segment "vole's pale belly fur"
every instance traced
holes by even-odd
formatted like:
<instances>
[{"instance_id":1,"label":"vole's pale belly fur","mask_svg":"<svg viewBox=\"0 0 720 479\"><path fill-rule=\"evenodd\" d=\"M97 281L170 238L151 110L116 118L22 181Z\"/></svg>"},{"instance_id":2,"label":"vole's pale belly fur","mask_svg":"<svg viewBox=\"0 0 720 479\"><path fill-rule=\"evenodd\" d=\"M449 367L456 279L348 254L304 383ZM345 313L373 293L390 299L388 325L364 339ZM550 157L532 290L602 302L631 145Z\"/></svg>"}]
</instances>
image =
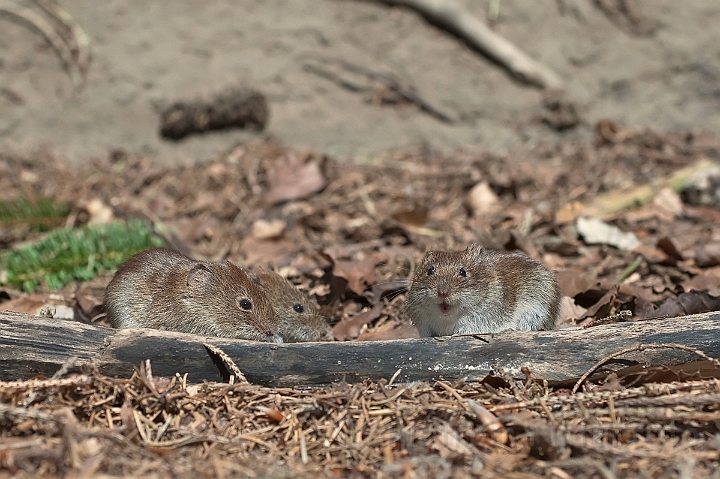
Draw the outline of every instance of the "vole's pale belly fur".
<instances>
[{"instance_id":1,"label":"vole's pale belly fur","mask_svg":"<svg viewBox=\"0 0 720 479\"><path fill-rule=\"evenodd\" d=\"M456 334L463 334L494 333L506 330L526 330L537 329L537 325L542 324L548 328L552 328L551 319L552 315L547 305L550 300L548 295L547 301L518 301L514 308L503 310L503 292L495 291L474 302L463 297L466 293L457 293L449 297L446 302L453 307L449 312L443 313L438 306L435 290L428 290L429 294L422 303L417 305L415 310L423 310L413 318L421 336L440 336Z\"/></svg>"}]
</instances>

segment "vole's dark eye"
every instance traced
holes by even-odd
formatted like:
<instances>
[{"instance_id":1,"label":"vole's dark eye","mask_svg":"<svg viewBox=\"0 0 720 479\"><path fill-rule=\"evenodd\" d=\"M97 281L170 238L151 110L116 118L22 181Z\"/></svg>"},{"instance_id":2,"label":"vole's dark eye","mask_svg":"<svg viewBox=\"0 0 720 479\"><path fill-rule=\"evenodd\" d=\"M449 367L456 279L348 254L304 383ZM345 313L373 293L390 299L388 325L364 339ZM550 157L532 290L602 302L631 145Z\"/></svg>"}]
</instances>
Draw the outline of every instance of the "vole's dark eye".
<instances>
[{"instance_id":1,"label":"vole's dark eye","mask_svg":"<svg viewBox=\"0 0 720 479\"><path fill-rule=\"evenodd\" d=\"M304 312L304 308L302 304L301 304L298 303L293 306L293 310L298 313L302 313Z\"/></svg>"},{"instance_id":2,"label":"vole's dark eye","mask_svg":"<svg viewBox=\"0 0 720 479\"><path fill-rule=\"evenodd\" d=\"M252 309L252 303L247 299L243 299L239 301L239 303L240 307L245 310L249 310L248 311Z\"/></svg>"},{"instance_id":3,"label":"vole's dark eye","mask_svg":"<svg viewBox=\"0 0 720 479\"><path fill-rule=\"evenodd\" d=\"M433 275L435 272L435 268L436 267L432 266L427 270L427 275Z\"/></svg>"},{"instance_id":4,"label":"vole's dark eye","mask_svg":"<svg viewBox=\"0 0 720 479\"><path fill-rule=\"evenodd\" d=\"M459 275L462 277L466 277L467 276L467 272L462 267L459 271Z\"/></svg>"}]
</instances>

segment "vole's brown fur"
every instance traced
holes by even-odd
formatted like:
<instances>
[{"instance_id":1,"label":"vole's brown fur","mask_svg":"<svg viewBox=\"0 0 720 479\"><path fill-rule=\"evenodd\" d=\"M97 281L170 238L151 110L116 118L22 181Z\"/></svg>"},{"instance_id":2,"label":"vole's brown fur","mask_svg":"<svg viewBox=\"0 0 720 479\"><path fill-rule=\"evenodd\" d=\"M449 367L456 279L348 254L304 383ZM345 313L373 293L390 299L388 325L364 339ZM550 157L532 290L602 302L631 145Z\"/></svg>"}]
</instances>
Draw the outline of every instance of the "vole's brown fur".
<instances>
[{"instance_id":1,"label":"vole's brown fur","mask_svg":"<svg viewBox=\"0 0 720 479\"><path fill-rule=\"evenodd\" d=\"M132 257L120 267L106 289L105 306L109 323L118 328L149 328L191 333L202 335L263 341L282 342L278 333L278 320L268 299L262 291L240 268L228 261L223 263L193 260L174 250L161 248L140 252Z\"/></svg>"},{"instance_id":2,"label":"vole's brown fur","mask_svg":"<svg viewBox=\"0 0 720 479\"><path fill-rule=\"evenodd\" d=\"M466 250L455 252L428 251L413 275L406 303L407 312L423 337L459 334L474 334L496 332L509 329L524 330L553 329L559 313L560 295L555 275L545 266L520 253L486 250L473 243Z\"/></svg>"},{"instance_id":3,"label":"vole's brown fur","mask_svg":"<svg viewBox=\"0 0 720 479\"><path fill-rule=\"evenodd\" d=\"M248 272L249 277L261 287L270 301L279 320L279 333L285 342L324 341L333 339L330 328L326 320L320 313L316 303L300 291L289 281L273 271L262 269L255 269Z\"/></svg>"}]
</instances>

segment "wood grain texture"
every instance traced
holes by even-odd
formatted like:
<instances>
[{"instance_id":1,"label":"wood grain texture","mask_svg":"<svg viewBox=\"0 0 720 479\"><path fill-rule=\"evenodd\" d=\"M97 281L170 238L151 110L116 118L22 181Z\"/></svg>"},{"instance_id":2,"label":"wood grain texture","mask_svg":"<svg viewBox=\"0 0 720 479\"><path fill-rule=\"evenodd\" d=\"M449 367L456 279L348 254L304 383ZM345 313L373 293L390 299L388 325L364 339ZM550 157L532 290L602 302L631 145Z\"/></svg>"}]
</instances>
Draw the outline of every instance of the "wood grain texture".
<instances>
[{"instance_id":1,"label":"wood grain texture","mask_svg":"<svg viewBox=\"0 0 720 479\"><path fill-rule=\"evenodd\" d=\"M224 367L211 357L202 343L206 342L224 350L253 383L276 387L317 385L340 381L356 382L365 379L388 379L401 369L396 381L480 379L492 370L509 370L514 376L521 377L520 367L527 366L538 379L565 380L579 377L595 363L610 353L638 344L676 343L696 348L713 357L720 358L720 313L716 312L670 319L613 324L581 330L503 332L497 335L469 336L366 342L269 344L152 330L118 330L72 322L1 312L0 317L0 380L27 379L39 374L50 376L70 356L79 356L78 366L93 360L103 374L126 377L145 359L151 359L154 374L160 376L188 373L191 382L224 380L228 375ZM693 353L662 349L632 353L610 363L611 368L642 363L649 365L671 365L698 359Z\"/></svg>"}]
</instances>

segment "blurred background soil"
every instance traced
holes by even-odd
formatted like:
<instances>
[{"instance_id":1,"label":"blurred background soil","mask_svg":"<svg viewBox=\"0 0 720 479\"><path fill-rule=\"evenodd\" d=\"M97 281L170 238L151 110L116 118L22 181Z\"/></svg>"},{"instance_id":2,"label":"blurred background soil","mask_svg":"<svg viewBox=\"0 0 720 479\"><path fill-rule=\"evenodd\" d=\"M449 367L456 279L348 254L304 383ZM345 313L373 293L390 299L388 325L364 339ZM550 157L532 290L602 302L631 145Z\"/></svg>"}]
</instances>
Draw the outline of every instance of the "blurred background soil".
<instances>
[{"instance_id":1,"label":"blurred background soil","mask_svg":"<svg viewBox=\"0 0 720 479\"><path fill-rule=\"evenodd\" d=\"M93 58L84 88L77 93L54 52L40 34L0 17L0 150L27 153L42 147L76 164L100 157L117 148L169 165L207 159L241 141L270 138L295 149L309 148L338 157L371 155L375 152L421 146L440 151L469 150L504 152L510 147L565 140L589 141L594 124L603 118L625 125L643 125L657 130L702 129L717 131L720 127L720 43L715 26L720 19L720 3L714 0L671 1L657 0L641 3L642 31L625 27L588 0L496 1L460 1L504 37L561 75L583 121L567 133L558 133L541 123L543 92L515 81L502 69L453 36L437 28L411 10L358 1L248 0L238 3L225 0L156 2L140 0L66 0L61 4L89 34ZM178 142L163 140L159 134L158 111L175 100L209 96L231 85L260 89L267 97L272 115L264 133L233 130L197 136ZM390 106L375 103L305 69L309 54L343 58L358 65L394 75L413 86L426 101L459 120L449 125L410 105Z\"/></svg>"}]
</instances>

